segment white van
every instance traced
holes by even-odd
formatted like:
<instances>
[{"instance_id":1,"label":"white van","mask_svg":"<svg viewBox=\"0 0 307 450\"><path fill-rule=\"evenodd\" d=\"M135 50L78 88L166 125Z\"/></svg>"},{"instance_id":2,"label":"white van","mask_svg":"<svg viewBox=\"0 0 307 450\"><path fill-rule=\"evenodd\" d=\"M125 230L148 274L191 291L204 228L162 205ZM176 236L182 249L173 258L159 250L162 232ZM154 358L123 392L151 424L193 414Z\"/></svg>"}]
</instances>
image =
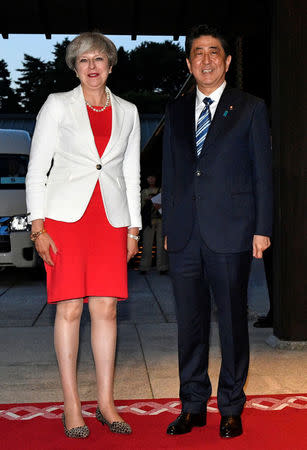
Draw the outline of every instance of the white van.
<instances>
[{"instance_id":1,"label":"white van","mask_svg":"<svg viewBox=\"0 0 307 450\"><path fill-rule=\"evenodd\" d=\"M21 130L10 130L0 129L0 267L8 266L23 267L23 268L36 266L39 258L30 239L30 227L27 221L25 193L25 178L28 164L31 140L28 132Z\"/></svg>"}]
</instances>

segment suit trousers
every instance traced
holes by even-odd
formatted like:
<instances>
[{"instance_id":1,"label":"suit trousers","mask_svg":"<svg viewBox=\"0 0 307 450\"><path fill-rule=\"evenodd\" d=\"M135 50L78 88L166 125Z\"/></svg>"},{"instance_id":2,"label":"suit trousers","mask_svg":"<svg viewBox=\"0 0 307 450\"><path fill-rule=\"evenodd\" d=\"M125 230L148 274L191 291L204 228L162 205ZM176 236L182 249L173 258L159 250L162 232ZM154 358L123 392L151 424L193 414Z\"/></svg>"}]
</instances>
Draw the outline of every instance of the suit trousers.
<instances>
[{"instance_id":1,"label":"suit trousers","mask_svg":"<svg viewBox=\"0 0 307 450\"><path fill-rule=\"evenodd\" d=\"M155 233L156 235L156 263L158 271L164 271L168 270L168 257L166 252L164 249L162 234L162 222L161 218L152 218L152 227L148 226L144 229L143 234L143 248L142 255L140 263L140 270L144 271L148 271L151 267L152 263L152 249Z\"/></svg>"},{"instance_id":2,"label":"suit trousers","mask_svg":"<svg viewBox=\"0 0 307 450\"><path fill-rule=\"evenodd\" d=\"M243 388L247 377L249 361L249 347L247 307L247 291L252 255L251 251L230 254L216 253L209 249L200 234L199 224L197 219L190 240L183 250L169 253L170 274L172 279L175 298L178 329L178 345L180 388L180 398L184 412L198 413L205 410L209 398L211 394L211 385L208 373L208 361L211 303L211 293L217 306L222 359L219 380L217 397L219 410L222 415L240 415L244 407L245 399Z\"/></svg>"}]
</instances>

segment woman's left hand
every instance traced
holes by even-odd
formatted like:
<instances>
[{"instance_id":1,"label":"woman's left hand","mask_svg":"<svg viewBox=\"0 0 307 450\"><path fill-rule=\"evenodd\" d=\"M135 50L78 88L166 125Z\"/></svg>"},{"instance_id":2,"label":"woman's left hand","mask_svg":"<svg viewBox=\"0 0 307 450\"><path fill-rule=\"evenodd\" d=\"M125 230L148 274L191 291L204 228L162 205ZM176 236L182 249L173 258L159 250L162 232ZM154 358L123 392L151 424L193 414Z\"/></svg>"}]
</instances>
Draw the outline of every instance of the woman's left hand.
<instances>
[{"instance_id":1,"label":"woman's left hand","mask_svg":"<svg viewBox=\"0 0 307 450\"><path fill-rule=\"evenodd\" d=\"M139 251L138 246L138 241L128 236L127 239L127 262L129 262L131 258L133 258L138 252ZM139 228L134 229L132 228L128 230L128 232L129 234L138 235Z\"/></svg>"},{"instance_id":2,"label":"woman's left hand","mask_svg":"<svg viewBox=\"0 0 307 450\"><path fill-rule=\"evenodd\" d=\"M133 258L138 252L138 243L137 241L133 239L128 237L127 250L127 262L129 262L131 258Z\"/></svg>"}]
</instances>

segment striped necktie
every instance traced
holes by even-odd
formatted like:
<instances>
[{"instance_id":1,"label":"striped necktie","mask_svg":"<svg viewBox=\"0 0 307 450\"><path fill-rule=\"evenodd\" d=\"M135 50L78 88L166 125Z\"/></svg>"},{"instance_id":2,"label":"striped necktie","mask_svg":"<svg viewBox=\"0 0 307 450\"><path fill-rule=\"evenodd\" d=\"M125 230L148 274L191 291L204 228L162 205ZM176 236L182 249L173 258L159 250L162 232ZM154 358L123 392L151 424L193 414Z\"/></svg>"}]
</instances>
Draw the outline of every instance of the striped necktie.
<instances>
[{"instance_id":1,"label":"striped necktie","mask_svg":"<svg viewBox=\"0 0 307 450\"><path fill-rule=\"evenodd\" d=\"M211 117L210 106L213 102L213 101L210 97L206 97L202 100L205 104L205 106L202 111L198 119L196 133L196 146L197 156L199 157L201 153L203 145L209 129L211 122Z\"/></svg>"}]
</instances>

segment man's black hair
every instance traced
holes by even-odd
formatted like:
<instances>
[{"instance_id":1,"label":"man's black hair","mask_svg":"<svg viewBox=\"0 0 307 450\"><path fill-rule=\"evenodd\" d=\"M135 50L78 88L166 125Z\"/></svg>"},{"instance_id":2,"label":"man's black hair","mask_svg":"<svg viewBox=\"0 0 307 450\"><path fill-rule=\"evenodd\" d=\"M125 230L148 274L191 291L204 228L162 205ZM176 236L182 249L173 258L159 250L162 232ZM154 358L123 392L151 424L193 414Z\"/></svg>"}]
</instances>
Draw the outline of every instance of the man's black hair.
<instances>
[{"instance_id":1,"label":"man's black hair","mask_svg":"<svg viewBox=\"0 0 307 450\"><path fill-rule=\"evenodd\" d=\"M219 40L227 57L230 53L230 47L228 42L225 36L216 28L206 24L198 25L193 27L187 35L185 42L185 49L186 57L189 59L192 46L194 40L202 36L211 36Z\"/></svg>"}]
</instances>

